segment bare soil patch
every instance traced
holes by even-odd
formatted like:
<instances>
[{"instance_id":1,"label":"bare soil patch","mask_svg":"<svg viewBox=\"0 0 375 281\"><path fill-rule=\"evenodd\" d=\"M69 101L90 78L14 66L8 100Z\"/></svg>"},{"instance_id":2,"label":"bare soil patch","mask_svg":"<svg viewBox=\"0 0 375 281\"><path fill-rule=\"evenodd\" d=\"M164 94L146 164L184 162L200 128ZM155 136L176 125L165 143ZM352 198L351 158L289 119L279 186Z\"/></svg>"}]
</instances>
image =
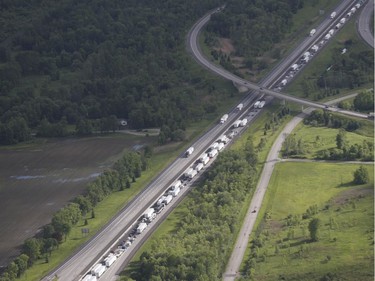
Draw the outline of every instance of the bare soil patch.
<instances>
[{"instance_id":1,"label":"bare soil patch","mask_svg":"<svg viewBox=\"0 0 375 281\"><path fill-rule=\"evenodd\" d=\"M75 139L55 140L41 145L24 148L17 147L13 149L5 148L0 150L0 204L1 208L0 217L1 224L0 231L0 266L6 265L10 259L19 253L19 248L25 239L34 236L40 227L50 222L52 215L76 196L84 192L88 182L92 181L103 171L111 166L122 154L123 150L131 150L141 147L154 139L150 137L143 137L124 135Z\"/></svg>"},{"instance_id":2,"label":"bare soil patch","mask_svg":"<svg viewBox=\"0 0 375 281\"><path fill-rule=\"evenodd\" d=\"M235 49L231 40L227 38L218 38L219 43L219 47L216 49L226 54L229 55L235 52Z\"/></svg>"},{"instance_id":3,"label":"bare soil patch","mask_svg":"<svg viewBox=\"0 0 375 281\"><path fill-rule=\"evenodd\" d=\"M370 188L360 188L356 189L351 189L341 192L338 196L333 199L333 203L337 205L343 205L349 202L350 200L360 198L371 195L373 196L374 194L374 190Z\"/></svg>"}]
</instances>

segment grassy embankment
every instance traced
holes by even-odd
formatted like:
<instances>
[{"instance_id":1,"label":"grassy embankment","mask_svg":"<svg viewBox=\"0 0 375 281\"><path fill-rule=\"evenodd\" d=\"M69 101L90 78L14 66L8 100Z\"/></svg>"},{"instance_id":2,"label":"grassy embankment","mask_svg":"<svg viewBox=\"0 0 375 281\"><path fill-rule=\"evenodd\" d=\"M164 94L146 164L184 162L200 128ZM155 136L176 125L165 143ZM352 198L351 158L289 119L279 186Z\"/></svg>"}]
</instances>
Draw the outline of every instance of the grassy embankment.
<instances>
[{"instance_id":1,"label":"grassy embankment","mask_svg":"<svg viewBox=\"0 0 375 281\"><path fill-rule=\"evenodd\" d=\"M81 245L87 241L111 219L128 202L146 186L150 181L173 161L189 144L193 140L201 134L217 121L218 116L236 104L239 98L239 94L230 94L218 109L216 114L211 114L201 121L190 124L186 131L187 140L179 143L173 143L162 146L156 146L154 154L150 161L149 169L143 172L141 177L134 183L130 189L126 189L112 194L97 205L94 210L96 215L94 219L88 219L88 226L84 226L84 220L80 221L77 226L73 227L66 241L60 245L58 249L53 251L49 259L49 263L45 263L44 259L39 260L30 268L26 272L19 280L25 281L38 280L63 261L68 257ZM230 93L235 91L229 82L212 77L217 80L217 85ZM90 234L82 237L81 228L90 228ZM128 136L131 138L134 136Z\"/></svg>"},{"instance_id":2,"label":"grassy embankment","mask_svg":"<svg viewBox=\"0 0 375 281\"><path fill-rule=\"evenodd\" d=\"M188 205L189 205L190 196L188 195L181 203L168 217L149 238L136 254L123 274L125 276L130 277L131 272L138 269L137 267L142 253L149 251L152 245L152 242L164 236L168 236L175 232L178 226L178 223L180 219L184 214ZM266 107L260 114L255 121L244 133L230 148L238 150L243 147L248 137L251 137L255 147L259 144L261 138L264 137L263 132L265 122L269 122L272 117L273 113L279 106L276 101L271 105ZM269 150L273 142L278 135L285 124L293 117L288 116L283 119L273 132L269 132L267 136L267 141L265 146L258 154L259 161L258 168L258 175L260 175L261 170ZM244 218L253 194L249 194L244 202L240 215L239 221L243 221ZM240 226L237 227L236 233L240 230Z\"/></svg>"},{"instance_id":3,"label":"grassy embankment","mask_svg":"<svg viewBox=\"0 0 375 281\"><path fill-rule=\"evenodd\" d=\"M267 219L262 222L257 232L258 236L263 242L263 246L256 250L257 255L253 273L254 280L276 280L283 277L283 280L319 280L323 275L331 274L339 276L340 280L373 280L373 231L374 223L373 190L374 180L373 165L366 166L370 176L370 183L359 186L354 186L352 173L360 165L348 164L284 163L277 165L271 180L262 209L267 212ZM301 219L302 215L312 205L317 205L319 211L314 217L320 218L321 223L319 229L321 239L317 242L311 242L309 237L308 224L311 219ZM286 226L287 216L299 216L299 222L292 226Z\"/></svg>"},{"instance_id":4,"label":"grassy embankment","mask_svg":"<svg viewBox=\"0 0 375 281\"><path fill-rule=\"evenodd\" d=\"M304 145L305 151L302 157L311 159L316 157L318 152L324 150L336 147L336 137L339 132L339 129L330 128L324 127L315 127L307 125L299 124L293 132L295 135L296 140L302 139ZM368 135L362 135L355 132L346 132L346 139L349 145L359 144L360 145L365 141L369 142L374 143L374 131L372 126L368 131Z\"/></svg>"}]
</instances>

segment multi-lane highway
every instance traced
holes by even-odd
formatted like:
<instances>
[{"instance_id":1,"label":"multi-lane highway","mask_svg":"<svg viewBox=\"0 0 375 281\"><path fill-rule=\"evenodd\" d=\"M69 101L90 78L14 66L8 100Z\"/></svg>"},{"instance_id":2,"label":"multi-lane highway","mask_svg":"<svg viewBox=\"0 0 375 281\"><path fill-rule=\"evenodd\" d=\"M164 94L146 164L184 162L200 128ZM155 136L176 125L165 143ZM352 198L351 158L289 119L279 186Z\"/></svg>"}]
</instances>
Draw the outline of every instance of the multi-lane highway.
<instances>
[{"instance_id":1,"label":"multi-lane highway","mask_svg":"<svg viewBox=\"0 0 375 281\"><path fill-rule=\"evenodd\" d=\"M345 17L345 15L348 10L357 1L344 0L335 10L337 13L335 20L328 17L316 28L316 34L311 37L306 37L292 53L284 59L281 62L260 85L251 82L237 76L213 63L204 56L200 50L198 37L202 29L208 22L212 14L219 12L221 10L214 10L204 16L194 25L189 34L188 39L188 46L196 61L211 71L224 78L232 81L237 84L262 93L273 96L277 98L290 101L304 105L309 107L320 108L360 118L368 118L368 115L356 112L348 111L344 111L337 108L329 107L325 104L314 102L304 99L292 96L269 89L264 88L268 81L273 81L282 76L289 69L285 69L286 65L290 66L298 60L307 49L323 39L321 38L339 21L341 17Z\"/></svg>"},{"instance_id":2,"label":"multi-lane highway","mask_svg":"<svg viewBox=\"0 0 375 281\"><path fill-rule=\"evenodd\" d=\"M357 26L359 33L365 42L371 46L373 49L374 47L374 37L372 32L370 28L371 24L371 19L374 15L373 16L374 10L374 0L369 0L367 4L363 8L361 12L360 18L358 19Z\"/></svg>"},{"instance_id":3,"label":"multi-lane highway","mask_svg":"<svg viewBox=\"0 0 375 281\"><path fill-rule=\"evenodd\" d=\"M255 91L242 102L244 105L244 111L238 112L233 109L229 114L229 118L225 124L218 124L214 126L207 132L194 142L195 151L192 156L188 158L180 157L173 162L142 191L139 195L126 205L120 213L114 218L97 234L71 257L42 280L51 280L56 276L61 280L67 281L79 280L84 273L102 256L107 252L110 246L121 237L125 230L132 226L139 217L165 190L188 167L221 135L230 127L232 123L248 110L256 97L256 93L260 91L263 93L298 102L310 106L325 108L327 105L314 103L288 96L282 94L268 89L262 89L258 86L236 76L210 63L201 55L200 63L204 64L207 63L206 67L227 78L235 82ZM287 71L291 63L313 42L308 38L300 44L295 55L294 51L288 58L284 60L261 82L261 87L272 87L283 73ZM189 34L189 46L192 46L192 52L198 59L200 52L196 43L198 33L205 23L209 20L210 14L198 22ZM348 6L349 1L343 1L337 9L337 11L342 10ZM323 22L316 30L326 31L329 25ZM106 278L108 281L110 277L108 274ZM359 117L368 117L364 116L359 115Z\"/></svg>"}]
</instances>

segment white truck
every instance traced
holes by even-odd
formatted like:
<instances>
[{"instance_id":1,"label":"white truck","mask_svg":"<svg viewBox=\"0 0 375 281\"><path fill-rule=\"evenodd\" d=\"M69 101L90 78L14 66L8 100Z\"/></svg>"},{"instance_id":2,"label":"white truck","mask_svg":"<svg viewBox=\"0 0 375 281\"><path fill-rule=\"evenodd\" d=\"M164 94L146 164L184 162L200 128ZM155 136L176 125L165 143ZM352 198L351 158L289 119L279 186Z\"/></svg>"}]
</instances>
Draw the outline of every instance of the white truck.
<instances>
[{"instance_id":1,"label":"white truck","mask_svg":"<svg viewBox=\"0 0 375 281\"><path fill-rule=\"evenodd\" d=\"M330 17L331 19L335 18L337 13L335 11L331 13Z\"/></svg>"},{"instance_id":2,"label":"white truck","mask_svg":"<svg viewBox=\"0 0 375 281\"><path fill-rule=\"evenodd\" d=\"M107 267L101 264L97 264L92 268L91 273L91 274L96 276L98 278L105 272L106 268Z\"/></svg>"},{"instance_id":3,"label":"white truck","mask_svg":"<svg viewBox=\"0 0 375 281\"><path fill-rule=\"evenodd\" d=\"M356 11L356 7L353 7L353 9L352 7L350 11L352 12L353 15Z\"/></svg>"},{"instance_id":4,"label":"white truck","mask_svg":"<svg viewBox=\"0 0 375 281\"><path fill-rule=\"evenodd\" d=\"M172 201L173 197L172 195L168 195L164 200L164 203L167 205Z\"/></svg>"},{"instance_id":5,"label":"white truck","mask_svg":"<svg viewBox=\"0 0 375 281\"><path fill-rule=\"evenodd\" d=\"M331 38L331 34L327 33L329 34L326 34L324 38L325 40L329 40Z\"/></svg>"},{"instance_id":6,"label":"white truck","mask_svg":"<svg viewBox=\"0 0 375 281\"><path fill-rule=\"evenodd\" d=\"M311 53L308 51L304 53L303 56L304 57L310 57Z\"/></svg>"},{"instance_id":7,"label":"white truck","mask_svg":"<svg viewBox=\"0 0 375 281\"><path fill-rule=\"evenodd\" d=\"M336 24L335 28L338 29L340 28L342 24L341 23L337 23L339 24Z\"/></svg>"},{"instance_id":8,"label":"white truck","mask_svg":"<svg viewBox=\"0 0 375 281\"><path fill-rule=\"evenodd\" d=\"M194 151L194 147L190 147L190 149L189 147L185 153L186 157L189 157Z\"/></svg>"},{"instance_id":9,"label":"white truck","mask_svg":"<svg viewBox=\"0 0 375 281\"><path fill-rule=\"evenodd\" d=\"M298 64L294 64L291 66L291 70L295 71L298 70L299 65Z\"/></svg>"},{"instance_id":10,"label":"white truck","mask_svg":"<svg viewBox=\"0 0 375 281\"><path fill-rule=\"evenodd\" d=\"M203 161L207 156L208 158L208 154L207 153L203 153L198 160L201 162L203 162Z\"/></svg>"},{"instance_id":11,"label":"white truck","mask_svg":"<svg viewBox=\"0 0 375 281\"><path fill-rule=\"evenodd\" d=\"M180 190L180 188L178 187L176 188L175 188L172 190L168 192L168 194L173 196L174 197L175 197L179 194Z\"/></svg>"},{"instance_id":12,"label":"white truck","mask_svg":"<svg viewBox=\"0 0 375 281\"><path fill-rule=\"evenodd\" d=\"M220 122L222 124L226 122L228 118L228 114L225 114L221 117Z\"/></svg>"},{"instance_id":13,"label":"white truck","mask_svg":"<svg viewBox=\"0 0 375 281\"><path fill-rule=\"evenodd\" d=\"M218 147L218 143L216 142L214 142L210 147L211 150L216 149Z\"/></svg>"},{"instance_id":14,"label":"white truck","mask_svg":"<svg viewBox=\"0 0 375 281\"><path fill-rule=\"evenodd\" d=\"M180 180L177 180L177 181L173 183L171 187L174 189L174 188L178 188L181 187L182 184Z\"/></svg>"},{"instance_id":15,"label":"white truck","mask_svg":"<svg viewBox=\"0 0 375 281\"><path fill-rule=\"evenodd\" d=\"M238 105L237 105L236 109L239 111L241 111L243 107L243 104L241 103Z\"/></svg>"},{"instance_id":16,"label":"white truck","mask_svg":"<svg viewBox=\"0 0 375 281\"><path fill-rule=\"evenodd\" d=\"M362 4L358 3L354 6L358 9L359 9L361 5Z\"/></svg>"},{"instance_id":17,"label":"white truck","mask_svg":"<svg viewBox=\"0 0 375 281\"><path fill-rule=\"evenodd\" d=\"M144 218L149 219L155 211L154 210L153 208L148 208L150 209L147 209L143 215Z\"/></svg>"},{"instance_id":18,"label":"white truck","mask_svg":"<svg viewBox=\"0 0 375 281\"><path fill-rule=\"evenodd\" d=\"M317 45L313 45L311 49L313 53L314 52L317 52L319 48L319 46Z\"/></svg>"},{"instance_id":19,"label":"white truck","mask_svg":"<svg viewBox=\"0 0 375 281\"><path fill-rule=\"evenodd\" d=\"M312 36L316 33L316 29L312 29L310 32L310 36Z\"/></svg>"},{"instance_id":20,"label":"white truck","mask_svg":"<svg viewBox=\"0 0 375 281\"><path fill-rule=\"evenodd\" d=\"M247 126L246 125L248 121L245 117L241 122L241 126L240 124L241 127Z\"/></svg>"},{"instance_id":21,"label":"white truck","mask_svg":"<svg viewBox=\"0 0 375 281\"><path fill-rule=\"evenodd\" d=\"M330 29L328 33L331 35L335 34L334 33L334 29Z\"/></svg>"},{"instance_id":22,"label":"white truck","mask_svg":"<svg viewBox=\"0 0 375 281\"><path fill-rule=\"evenodd\" d=\"M199 161L201 161L205 166L209 161L210 159L208 155L206 153L206 157L205 157Z\"/></svg>"},{"instance_id":23,"label":"white truck","mask_svg":"<svg viewBox=\"0 0 375 281\"><path fill-rule=\"evenodd\" d=\"M217 141L217 142L221 142L225 144L229 141L228 137L226 135L222 135Z\"/></svg>"},{"instance_id":24,"label":"white truck","mask_svg":"<svg viewBox=\"0 0 375 281\"><path fill-rule=\"evenodd\" d=\"M346 18L342 18L340 21L341 24L344 24L346 22Z\"/></svg>"},{"instance_id":25,"label":"white truck","mask_svg":"<svg viewBox=\"0 0 375 281\"><path fill-rule=\"evenodd\" d=\"M241 122L241 120L237 120L233 123L233 127L235 128L238 128Z\"/></svg>"},{"instance_id":26,"label":"white truck","mask_svg":"<svg viewBox=\"0 0 375 281\"><path fill-rule=\"evenodd\" d=\"M189 178L190 180L194 178L197 174L198 172L196 170L192 170L190 174L189 173Z\"/></svg>"},{"instance_id":27,"label":"white truck","mask_svg":"<svg viewBox=\"0 0 375 281\"><path fill-rule=\"evenodd\" d=\"M105 266L108 267L109 267L116 261L117 257L113 254L111 254L107 256L104 260Z\"/></svg>"},{"instance_id":28,"label":"white truck","mask_svg":"<svg viewBox=\"0 0 375 281\"><path fill-rule=\"evenodd\" d=\"M198 163L195 168L196 171L198 172L203 169L204 165L203 163Z\"/></svg>"},{"instance_id":29,"label":"white truck","mask_svg":"<svg viewBox=\"0 0 375 281\"><path fill-rule=\"evenodd\" d=\"M209 155L210 159L211 158L215 157L218 153L219 152L215 149L214 149L210 151L208 155Z\"/></svg>"},{"instance_id":30,"label":"white truck","mask_svg":"<svg viewBox=\"0 0 375 281\"><path fill-rule=\"evenodd\" d=\"M217 148L218 151L221 151L224 147L225 146L224 143L219 143L218 147Z\"/></svg>"},{"instance_id":31,"label":"white truck","mask_svg":"<svg viewBox=\"0 0 375 281\"><path fill-rule=\"evenodd\" d=\"M254 108L258 108L258 104L259 106L260 101L256 101L254 104Z\"/></svg>"},{"instance_id":32,"label":"white truck","mask_svg":"<svg viewBox=\"0 0 375 281\"><path fill-rule=\"evenodd\" d=\"M284 79L281 81L281 85L284 86L286 85L288 81L286 80L288 79ZM259 105L258 103L258 107L259 109Z\"/></svg>"},{"instance_id":33,"label":"white truck","mask_svg":"<svg viewBox=\"0 0 375 281\"><path fill-rule=\"evenodd\" d=\"M147 224L143 222L139 224L137 228L137 233L139 234L141 233L146 229L147 225Z\"/></svg>"},{"instance_id":34,"label":"white truck","mask_svg":"<svg viewBox=\"0 0 375 281\"><path fill-rule=\"evenodd\" d=\"M189 168L189 169L185 171L184 176L184 177L188 178L191 173L193 170L193 168Z\"/></svg>"},{"instance_id":35,"label":"white truck","mask_svg":"<svg viewBox=\"0 0 375 281\"><path fill-rule=\"evenodd\" d=\"M166 197L167 196L162 196L158 199L157 204L158 206L162 204L164 201Z\"/></svg>"},{"instance_id":36,"label":"white truck","mask_svg":"<svg viewBox=\"0 0 375 281\"><path fill-rule=\"evenodd\" d=\"M265 101L261 101L258 107L261 108L263 108L265 104Z\"/></svg>"}]
</instances>

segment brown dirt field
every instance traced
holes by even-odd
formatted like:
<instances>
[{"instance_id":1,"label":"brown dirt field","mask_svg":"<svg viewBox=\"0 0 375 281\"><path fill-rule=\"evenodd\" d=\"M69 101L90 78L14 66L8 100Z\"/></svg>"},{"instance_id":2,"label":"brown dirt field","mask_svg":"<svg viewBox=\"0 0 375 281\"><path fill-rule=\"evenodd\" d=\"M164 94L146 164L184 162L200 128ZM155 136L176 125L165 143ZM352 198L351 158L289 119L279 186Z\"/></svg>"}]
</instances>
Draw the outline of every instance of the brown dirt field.
<instances>
[{"instance_id":1,"label":"brown dirt field","mask_svg":"<svg viewBox=\"0 0 375 281\"><path fill-rule=\"evenodd\" d=\"M219 38L219 46L221 46L217 49L220 50L224 53L229 55L230 54L235 52L235 49L233 45L231 40L227 38Z\"/></svg>"},{"instance_id":2,"label":"brown dirt field","mask_svg":"<svg viewBox=\"0 0 375 281\"><path fill-rule=\"evenodd\" d=\"M24 240L35 235L40 227L50 222L52 215L72 199L84 191L87 183L91 181L104 170L109 167L121 156L123 151L137 149L154 139L150 137L146 138L122 134L108 136L77 139L70 139L49 141L45 144L24 148L0 148L0 220L2 224L0 230L0 267L6 265L12 257L17 255Z\"/></svg>"}]
</instances>

